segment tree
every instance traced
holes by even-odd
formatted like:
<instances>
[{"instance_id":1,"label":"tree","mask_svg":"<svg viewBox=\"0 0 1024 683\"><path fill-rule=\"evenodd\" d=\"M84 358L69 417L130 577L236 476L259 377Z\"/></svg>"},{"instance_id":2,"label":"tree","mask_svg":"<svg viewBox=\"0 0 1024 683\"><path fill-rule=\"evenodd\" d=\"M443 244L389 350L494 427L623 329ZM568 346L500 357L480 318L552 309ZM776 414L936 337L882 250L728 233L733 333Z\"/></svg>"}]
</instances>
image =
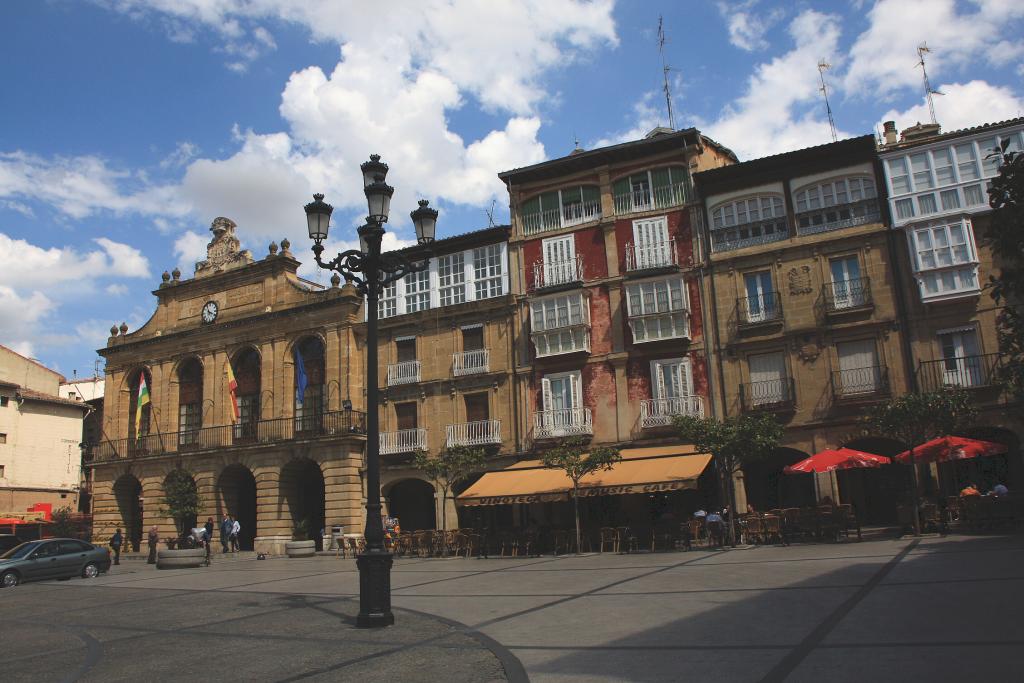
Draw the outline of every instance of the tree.
<instances>
[{"instance_id":1,"label":"tree","mask_svg":"<svg viewBox=\"0 0 1024 683\"><path fill-rule=\"evenodd\" d=\"M176 468L167 475L164 482L164 496L160 514L173 519L177 528L179 536L185 536L189 530L187 526L189 521L194 521L199 511L201 501L193 478L184 469Z\"/></svg>"},{"instance_id":2,"label":"tree","mask_svg":"<svg viewBox=\"0 0 1024 683\"><path fill-rule=\"evenodd\" d=\"M914 449L932 439L953 434L977 417L977 410L968 393L960 387L948 387L937 391L917 394L907 394L892 398L888 402L872 407L865 419L872 431L901 441L909 447L912 477L912 496L915 513L919 507L917 467L914 463ZM920 535L920 521L918 515L913 514L913 534Z\"/></svg>"},{"instance_id":3,"label":"tree","mask_svg":"<svg viewBox=\"0 0 1024 683\"><path fill-rule=\"evenodd\" d=\"M1007 138L1001 149L1003 161L989 191L989 204L994 210L989 234L993 253L999 261L1000 268L997 274L990 275L991 295L996 304L1003 307L997 317L997 335L1001 359L998 375L1007 388L1018 398L1024 398L1024 310L1018 307L1024 305L1024 154L1017 152L1006 153Z\"/></svg>"},{"instance_id":4,"label":"tree","mask_svg":"<svg viewBox=\"0 0 1024 683\"><path fill-rule=\"evenodd\" d=\"M588 447L586 440L577 437L565 440L543 454L542 461L545 467L563 470L571 481L574 506L577 554L580 550L581 538L579 508L579 482L585 476L600 471L610 470L622 458L617 447Z\"/></svg>"},{"instance_id":5,"label":"tree","mask_svg":"<svg viewBox=\"0 0 1024 683\"><path fill-rule=\"evenodd\" d=\"M693 444L698 451L711 454L714 461L719 481L719 488L723 499L727 500L732 513L728 531L730 544L735 544L735 528L732 522L735 518L735 476L745 464L766 457L778 446L783 434L783 428L772 415L763 413L731 416L721 420L711 417L705 418L687 415L675 417L674 425L682 440Z\"/></svg>"},{"instance_id":6,"label":"tree","mask_svg":"<svg viewBox=\"0 0 1024 683\"><path fill-rule=\"evenodd\" d=\"M74 520L72 510L70 506L64 506L52 512L50 523L50 531L54 537L69 537L78 538L81 530L80 524Z\"/></svg>"},{"instance_id":7,"label":"tree","mask_svg":"<svg viewBox=\"0 0 1024 683\"><path fill-rule=\"evenodd\" d=\"M464 480L473 474L484 470L486 466L486 453L481 447L452 446L442 451L435 457L423 451L417 451L414 458L415 467L420 470L442 490L441 518L441 528L446 529L446 502L450 491L454 485Z\"/></svg>"}]
</instances>

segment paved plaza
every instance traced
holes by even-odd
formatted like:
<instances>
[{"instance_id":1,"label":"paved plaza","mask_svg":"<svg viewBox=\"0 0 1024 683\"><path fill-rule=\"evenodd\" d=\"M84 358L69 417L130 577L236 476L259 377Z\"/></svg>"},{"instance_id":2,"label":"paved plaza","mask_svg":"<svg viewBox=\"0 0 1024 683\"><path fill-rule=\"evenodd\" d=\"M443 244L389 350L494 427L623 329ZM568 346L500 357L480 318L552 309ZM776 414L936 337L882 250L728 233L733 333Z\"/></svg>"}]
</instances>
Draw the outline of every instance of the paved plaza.
<instances>
[{"instance_id":1,"label":"paved plaza","mask_svg":"<svg viewBox=\"0 0 1024 683\"><path fill-rule=\"evenodd\" d=\"M392 577L397 626L373 632L354 628L358 579L353 560L327 557L257 561L249 556L220 558L209 568L160 572L140 561L127 561L99 579L31 584L0 592L1 671L5 680L169 680L538 681L947 681L1016 679L1024 664L1024 537L950 537L649 554L490 559L398 559Z\"/></svg>"}]
</instances>

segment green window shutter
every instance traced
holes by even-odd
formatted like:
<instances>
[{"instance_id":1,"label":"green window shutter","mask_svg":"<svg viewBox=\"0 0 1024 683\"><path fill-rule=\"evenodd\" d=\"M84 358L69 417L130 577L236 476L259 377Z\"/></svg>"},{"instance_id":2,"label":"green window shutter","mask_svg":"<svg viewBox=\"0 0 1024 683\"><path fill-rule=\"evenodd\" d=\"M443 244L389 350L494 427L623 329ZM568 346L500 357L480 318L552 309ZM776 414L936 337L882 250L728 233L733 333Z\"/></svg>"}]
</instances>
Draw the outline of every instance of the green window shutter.
<instances>
[{"instance_id":1,"label":"green window shutter","mask_svg":"<svg viewBox=\"0 0 1024 683\"><path fill-rule=\"evenodd\" d=\"M560 227L560 212L558 191L546 193L540 196L541 210L543 211L542 218L544 229L556 229Z\"/></svg>"},{"instance_id":2,"label":"green window shutter","mask_svg":"<svg viewBox=\"0 0 1024 683\"><path fill-rule=\"evenodd\" d=\"M529 214L537 214L540 210L540 198L539 196L523 202L521 205L520 213L524 215Z\"/></svg>"},{"instance_id":3,"label":"green window shutter","mask_svg":"<svg viewBox=\"0 0 1024 683\"><path fill-rule=\"evenodd\" d=\"M671 184L670 181L670 171L668 167L662 168L651 170L653 189L666 187Z\"/></svg>"},{"instance_id":4,"label":"green window shutter","mask_svg":"<svg viewBox=\"0 0 1024 683\"><path fill-rule=\"evenodd\" d=\"M600 200L600 190L598 186L582 186L581 188L582 198L583 202L587 203L592 202L596 202Z\"/></svg>"},{"instance_id":5,"label":"green window shutter","mask_svg":"<svg viewBox=\"0 0 1024 683\"><path fill-rule=\"evenodd\" d=\"M629 193L631 188L630 179L627 177L616 181L613 185L613 194L616 196L625 195Z\"/></svg>"}]
</instances>

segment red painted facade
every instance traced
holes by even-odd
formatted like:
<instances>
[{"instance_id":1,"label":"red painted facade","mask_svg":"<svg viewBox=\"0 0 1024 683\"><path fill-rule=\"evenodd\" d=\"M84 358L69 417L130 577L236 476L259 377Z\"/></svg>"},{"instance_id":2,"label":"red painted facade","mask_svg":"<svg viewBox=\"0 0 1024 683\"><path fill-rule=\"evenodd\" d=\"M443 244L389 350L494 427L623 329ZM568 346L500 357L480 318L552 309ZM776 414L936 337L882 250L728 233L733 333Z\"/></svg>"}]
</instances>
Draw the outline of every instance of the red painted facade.
<instances>
[{"instance_id":1,"label":"red painted facade","mask_svg":"<svg viewBox=\"0 0 1024 683\"><path fill-rule=\"evenodd\" d=\"M597 279L607 277L608 270L602 229L598 226L586 227L571 233L574 239L575 253L583 258L585 280ZM545 236L523 242L523 262L526 270L525 279L527 291L533 291L535 286L534 275L534 264L543 261L543 241L551 236Z\"/></svg>"}]
</instances>

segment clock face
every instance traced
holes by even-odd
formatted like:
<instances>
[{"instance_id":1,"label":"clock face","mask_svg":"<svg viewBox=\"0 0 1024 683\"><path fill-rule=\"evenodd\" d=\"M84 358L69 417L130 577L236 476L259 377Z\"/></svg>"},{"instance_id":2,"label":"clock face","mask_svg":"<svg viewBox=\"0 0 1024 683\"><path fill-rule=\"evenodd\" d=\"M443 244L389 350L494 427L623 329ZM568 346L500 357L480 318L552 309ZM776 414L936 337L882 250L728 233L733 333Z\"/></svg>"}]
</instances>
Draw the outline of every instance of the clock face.
<instances>
[{"instance_id":1,"label":"clock face","mask_svg":"<svg viewBox=\"0 0 1024 683\"><path fill-rule=\"evenodd\" d=\"M209 301L203 306L201 314L202 320L205 323L211 323L215 321L218 314L218 307L217 303L213 301Z\"/></svg>"}]
</instances>

